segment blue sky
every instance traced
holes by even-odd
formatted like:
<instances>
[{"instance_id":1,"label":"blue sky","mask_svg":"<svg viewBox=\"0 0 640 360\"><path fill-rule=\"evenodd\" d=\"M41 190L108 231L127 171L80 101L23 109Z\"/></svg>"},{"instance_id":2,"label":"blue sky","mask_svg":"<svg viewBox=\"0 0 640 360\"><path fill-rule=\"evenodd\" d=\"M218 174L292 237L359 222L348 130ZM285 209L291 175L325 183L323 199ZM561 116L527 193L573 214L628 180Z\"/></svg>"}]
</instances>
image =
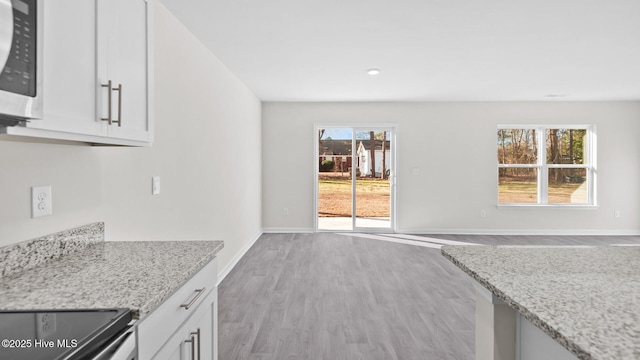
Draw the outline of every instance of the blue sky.
<instances>
[{"instance_id":1,"label":"blue sky","mask_svg":"<svg viewBox=\"0 0 640 360\"><path fill-rule=\"evenodd\" d=\"M342 128L333 128L329 129L326 129L324 135L322 139L326 139L330 137L335 140L344 140L351 139L352 137L352 129Z\"/></svg>"},{"instance_id":2,"label":"blue sky","mask_svg":"<svg viewBox=\"0 0 640 360\"><path fill-rule=\"evenodd\" d=\"M348 140L352 139L352 129L348 128L327 128L324 135L322 139L326 139L330 137L334 140ZM380 130L372 129L377 133L381 132ZM390 139L390 134L387 134L387 139ZM368 133L364 136L368 139ZM359 135L357 139L361 138Z\"/></svg>"}]
</instances>

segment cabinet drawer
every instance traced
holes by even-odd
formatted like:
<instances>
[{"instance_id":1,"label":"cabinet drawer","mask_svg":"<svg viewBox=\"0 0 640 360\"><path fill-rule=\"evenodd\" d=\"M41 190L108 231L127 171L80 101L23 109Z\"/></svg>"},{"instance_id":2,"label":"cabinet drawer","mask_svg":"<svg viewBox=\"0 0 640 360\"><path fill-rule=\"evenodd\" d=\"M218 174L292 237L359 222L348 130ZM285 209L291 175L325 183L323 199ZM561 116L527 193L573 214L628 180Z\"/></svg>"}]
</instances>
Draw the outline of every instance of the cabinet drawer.
<instances>
[{"instance_id":1,"label":"cabinet drawer","mask_svg":"<svg viewBox=\"0 0 640 360\"><path fill-rule=\"evenodd\" d=\"M201 304L200 303L193 314L168 340L154 356L151 360L171 360L176 359L185 360L214 360L216 357L212 355L214 348L214 322L217 322L217 318L212 311L217 311L216 300L218 298L215 290L208 294ZM194 341L193 343L186 341L188 340Z\"/></svg>"},{"instance_id":2,"label":"cabinet drawer","mask_svg":"<svg viewBox=\"0 0 640 360\"><path fill-rule=\"evenodd\" d=\"M217 260L214 258L164 302L160 306L141 321L138 327L138 339L139 355L140 359L150 359L171 336L188 318L208 296L211 291L215 289L217 282Z\"/></svg>"}]
</instances>

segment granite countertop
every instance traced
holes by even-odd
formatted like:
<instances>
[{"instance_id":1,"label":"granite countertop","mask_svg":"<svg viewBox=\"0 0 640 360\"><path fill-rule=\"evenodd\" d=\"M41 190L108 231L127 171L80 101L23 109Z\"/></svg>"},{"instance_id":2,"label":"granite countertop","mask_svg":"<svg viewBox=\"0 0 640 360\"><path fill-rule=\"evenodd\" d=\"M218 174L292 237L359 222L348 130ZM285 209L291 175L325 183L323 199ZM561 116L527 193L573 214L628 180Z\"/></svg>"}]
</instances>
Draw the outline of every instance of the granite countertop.
<instances>
[{"instance_id":1,"label":"granite countertop","mask_svg":"<svg viewBox=\"0 0 640 360\"><path fill-rule=\"evenodd\" d=\"M444 246L441 251L444 256L550 336L581 359L640 359L640 247L611 246L607 247L569 246Z\"/></svg>"},{"instance_id":2,"label":"granite countertop","mask_svg":"<svg viewBox=\"0 0 640 360\"><path fill-rule=\"evenodd\" d=\"M223 247L223 241L162 241L124 242L98 241L68 253L60 255L29 267L22 271L6 271L4 276L0 278L0 310L98 308L130 308L134 318L142 318L158 306L213 258Z\"/></svg>"}]
</instances>

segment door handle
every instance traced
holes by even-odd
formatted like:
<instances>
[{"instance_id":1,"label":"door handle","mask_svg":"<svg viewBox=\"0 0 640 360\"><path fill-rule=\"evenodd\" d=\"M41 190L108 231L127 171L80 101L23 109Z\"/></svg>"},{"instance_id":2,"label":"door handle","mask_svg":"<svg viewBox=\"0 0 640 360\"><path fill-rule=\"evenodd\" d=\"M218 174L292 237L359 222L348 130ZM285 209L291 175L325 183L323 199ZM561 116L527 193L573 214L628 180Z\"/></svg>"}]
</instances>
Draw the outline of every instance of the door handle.
<instances>
[{"instance_id":1,"label":"door handle","mask_svg":"<svg viewBox=\"0 0 640 360\"><path fill-rule=\"evenodd\" d=\"M197 359L200 360L201 360L201 348L200 331L200 327L199 329L198 327L196 332L191 332L191 336L196 335L197 343Z\"/></svg>"},{"instance_id":2,"label":"door handle","mask_svg":"<svg viewBox=\"0 0 640 360\"><path fill-rule=\"evenodd\" d=\"M122 84L119 84L117 88L113 88L112 90L114 91L118 91L118 118L117 120L113 120L113 122L118 124L119 127L121 127L122 121Z\"/></svg>"},{"instance_id":3,"label":"door handle","mask_svg":"<svg viewBox=\"0 0 640 360\"><path fill-rule=\"evenodd\" d=\"M191 360L196 360L195 355L195 341L193 335L191 335L191 336L188 340L184 340L184 343L191 343Z\"/></svg>"},{"instance_id":4,"label":"door handle","mask_svg":"<svg viewBox=\"0 0 640 360\"><path fill-rule=\"evenodd\" d=\"M101 84L101 87L109 89L107 94L108 96L107 105L108 109L107 114L107 118L101 118L102 121L108 121L108 124L111 125L116 122L120 128L121 127L122 121L122 84L119 84L117 88L113 88L112 85L113 84L112 80L108 80L107 84ZM118 118L114 119L112 115L112 91L118 91Z\"/></svg>"},{"instance_id":5,"label":"door handle","mask_svg":"<svg viewBox=\"0 0 640 360\"><path fill-rule=\"evenodd\" d=\"M107 118L101 118L102 121L108 121L109 126L113 123L112 114L112 82L110 79L107 84L101 84L101 87L105 87L108 89L107 96L108 94L107 107L108 109L107 114Z\"/></svg>"}]
</instances>

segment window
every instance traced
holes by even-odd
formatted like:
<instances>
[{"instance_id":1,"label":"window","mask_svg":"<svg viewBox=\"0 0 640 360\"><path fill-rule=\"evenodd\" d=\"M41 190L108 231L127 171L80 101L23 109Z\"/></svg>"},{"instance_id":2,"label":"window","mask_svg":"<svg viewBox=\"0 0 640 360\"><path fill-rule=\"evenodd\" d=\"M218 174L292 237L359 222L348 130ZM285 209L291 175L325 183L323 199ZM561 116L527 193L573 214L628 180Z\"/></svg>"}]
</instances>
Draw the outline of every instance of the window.
<instances>
[{"instance_id":1,"label":"window","mask_svg":"<svg viewBox=\"0 0 640 360\"><path fill-rule=\"evenodd\" d=\"M503 205L595 205L594 134L591 126L535 126L527 127L499 126L497 132L498 188L498 204Z\"/></svg>"}]
</instances>

